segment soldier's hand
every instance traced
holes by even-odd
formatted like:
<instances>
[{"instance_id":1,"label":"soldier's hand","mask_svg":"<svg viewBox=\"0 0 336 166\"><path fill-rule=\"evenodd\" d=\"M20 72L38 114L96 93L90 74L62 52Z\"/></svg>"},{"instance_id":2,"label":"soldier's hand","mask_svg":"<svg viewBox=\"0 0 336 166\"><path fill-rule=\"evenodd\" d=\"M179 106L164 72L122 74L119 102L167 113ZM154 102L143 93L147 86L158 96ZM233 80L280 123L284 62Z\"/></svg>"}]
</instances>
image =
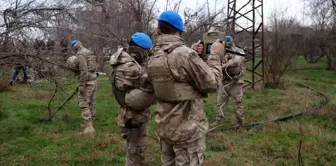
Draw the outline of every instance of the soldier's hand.
<instances>
[{"instance_id":1,"label":"soldier's hand","mask_svg":"<svg viewBox=\"0 0 336 166\"><path fill-rule=\"evenodd\" d=\"M198 43L199 45L201 41L200 40L196 43L192 44L191 48L196 51L197 51Z\"/></svg>"},{"instance_id":2,"label":"soldier's hand","mask_svg":"<svg viewBox=\"0 0 336 166\"><path fill-rule=\"evenodd\" d=\"M203 44L201 44L201 40L200 40L196 43L192 44L191 48L196 51L199 55L203 54Z\"/></svg>"},{"instance_id":3,"label":"soldier's hand","mask_svg":"<svg viewBox=\"0 0 336 166\"><path fill-rule=\"evenodd\" d=\"M224 69L229 67L233 67L233 64L232 60L227 61L226 63L222 64L222 68Z\"/></svg>"},{"instance_id":4,"label":"soldier's hand","mask_svg":"<svg viewBox=\"0 0 336 166\"><path fill-rule=\"evenodd\" d=\"M221 56L225 54L225 46L221 43L220 42L219 38L218 40L217 38L216 42L213 43L211 47L210 54L214 55L218 55Z\"/></svg>"},{"instance_id":5,"label":"soldier's hand","mask_svg":"<svg viewBox=\"0 0 336 166\"><path fill-rule=\"evenodd\" d=\"M135 124L133 124L132 119L130 119L126 121L124 125L125 125L125 127L129 129L137 128L141 125Z\"/></svg>"},{"instance_id":6,"label":"soldier's hand","mask_svg":"<svg viewBox=\"0 0 336 166\"><path fill-rule=\"evenodd\" d=\"M140 89L148 93L152 93L153 91L153 87L149 79L147 74L143 74L140 78Z\"/></svg>"},{"instance_id":7,"label":"soldier's hand","mask_svg":"<svg viewBox=\"0 0 336 166\"><path fill-rule=\"evenodd\" d=\"M232 80L237 80L241 78L243 75L241 72L239 74L232 77L234 79Z\"/></svg>"}]
</instances>

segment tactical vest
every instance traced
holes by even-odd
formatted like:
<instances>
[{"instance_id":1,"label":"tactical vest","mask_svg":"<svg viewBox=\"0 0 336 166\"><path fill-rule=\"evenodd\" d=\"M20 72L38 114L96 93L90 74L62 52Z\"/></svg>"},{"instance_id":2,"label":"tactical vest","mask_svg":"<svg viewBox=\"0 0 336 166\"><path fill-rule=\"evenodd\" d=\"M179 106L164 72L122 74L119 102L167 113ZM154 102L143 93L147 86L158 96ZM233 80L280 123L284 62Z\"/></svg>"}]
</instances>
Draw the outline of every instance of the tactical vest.
<instances>
[{"instance_id":1,"label":"tactical vest","mask_svg":"<svg viewBox=\"0 0 336 166\"><path fill-rule=\"evenodd\" d=\"M115 98L119 105L125 105L125 98L126 92L124 91L120 91L116 86L116 70L114 70L111 75L112 88L112 92Z\"/></svg>"},{"instance_id":2,"label":"tactical vest","mask_svg":"<svg viewBox=\"0 0 336 166\"><path fill-rule=\"evenodd\" d=\"M87 64L88 71L91 72L96 72L97 69L96 56L94 56L94 55L91 51L90 55L85 56Z\"/></svg>"},{"instance_id":3,"label":"tactical vest","mask_svg":"<svg viewBox=\"0 0 336 166\"><path fill-rule=\"evenodd\" d=\"M153 85L154 90L155 94L157 100L161 101L170 102L175 102L187 100L194 100L202 97L202 95L192 87L189 83L185 83L177 82L174 78L171 72L168 62L168 58L173 55L169 54L174 50L169 51L160 49L149 59L148 64L148 75ZM175 49L180 46L177 46Z\"/></svg>"}]
</instances>

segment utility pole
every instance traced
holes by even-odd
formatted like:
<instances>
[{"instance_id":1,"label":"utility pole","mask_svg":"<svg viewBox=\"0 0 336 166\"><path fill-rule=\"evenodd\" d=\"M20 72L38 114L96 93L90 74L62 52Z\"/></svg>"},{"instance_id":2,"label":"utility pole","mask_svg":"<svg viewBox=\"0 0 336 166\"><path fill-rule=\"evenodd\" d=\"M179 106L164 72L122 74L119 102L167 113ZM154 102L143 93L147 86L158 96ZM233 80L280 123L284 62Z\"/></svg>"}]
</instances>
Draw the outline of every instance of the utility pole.
<instances>
[{"instance_id":1,"label":"utility pole","mask_svg":"<svg viewBox=\"0 0 336 166\"><path fill-rule=\"evenodd\" d=\"M264 85L264 25L263 0L228 0L228 11L227 9L228 16L227 29L227 33L231 35L236 39L241 38L243 43L248 46L248 51L252 56L252 67L245 69L252 74L251 80L245 80L246 83L249 83L243 88L250 88L255 89L255 85L260 82L263 89Z\"/></svg>"}]
</instances>

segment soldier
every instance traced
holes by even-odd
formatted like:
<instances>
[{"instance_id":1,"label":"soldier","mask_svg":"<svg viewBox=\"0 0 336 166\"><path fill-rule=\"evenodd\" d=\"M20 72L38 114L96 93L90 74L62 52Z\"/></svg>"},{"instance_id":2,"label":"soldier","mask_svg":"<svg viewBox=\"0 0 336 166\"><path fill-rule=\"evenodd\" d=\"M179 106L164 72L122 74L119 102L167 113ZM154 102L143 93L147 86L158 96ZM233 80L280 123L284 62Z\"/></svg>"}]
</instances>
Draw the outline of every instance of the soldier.
<instances>
[{"instance_id":1,"label":"soldier","mask_svg":"<svg viewBox=\"0 0 336 166\"><path fill-rule=\"evenodd\" d=\"M216 110L216 124L218 125L223 123L224 116L224 112L227 110L229 97L232 97L234 103L234 107L235 113L237 120L237 127L242 127L244 119L243 114L243 99L244 67L244 57L235 55L227 52L222 60L223 80L218 92ZM227 47L235 47L232 37L228 35L226 38L226 43L225 43Z\"/></svg>"},{"instance_id":2,"label":"soldier","mask_svg":"<svg viewBox=\"0 0 336 166\"><path fill-rule=\"evenodd\" d=\"M153 96L140 89L140 77L145 74L143 67L143 65L146 61L149 49L152 47L152 42L149 36L143 33L134 33L131 38L129 49L119 48L118 50L111 58L110 63L113 69L111 76L113 93L117 101L120 105L120 110L117 122L122 131L122 137L127 140L127 147L126 166L144 166L145 164L146 138L148 121L150 116L150 110L149 108L153 100Z\"/></svg>"},{"instance_id":3,"label":"soldier","mask_svg":"<svg viewBox=\"0 0 336 166\"><path fill-rule=\"evenodd\" d=\"M82 43L74 39L71 44L72 48L76 53L76 55L69 58L67 62L69 66L75 73L78 78L79 84L79 95L78 100L82 116L84 120L84 130L80 134L94 133L95 131L92 123L96 116L96 90L97 86L96 77L96 58L93 53L89 50L83 47Z\"/></svg>"},{"instance_id":4,"label":"soldier","mask_svg":"<svg viewBox=\"0 0 336 166\"><path fill-rule=\"evenodd\" d=\"M220 56L225 54L224 45L219 43L219 39L211 46L211 53L206 63L201 59L194 50L186 46L181 36L184 30L182 18L176 13L172 11L164 11L159 18L157 32L158 36L157 40L151 51L147 66L148 76L147 80L142 83L142 87L147 90L152 90L155 94L157 103L156 108L155 120L157 124L157 133L160 140L160 144L162 153L161 159L164 166L183 166L187 165L194 166L200 166L204 164L205 141L205 136L208 131L208 121L205 114L203 98L209 93L215 93L222 78L222 72L220 64Z\"/></svg>"},{"instance_id":5,"label":"soldier","mask_svg":"<svg viewBox=\"0 0 336 166\"><path fill-rule=\"evenodd\" d=\"M15 72L13 74L11 82L10 80L10 85L12 86L14 82L16 79L16 78L22 69L23 75L23 79L22 83L26 83L28 79L27 68L27 67L22 64L24 63L16 63L14 66Z\"/></svg>"}]
</instances>

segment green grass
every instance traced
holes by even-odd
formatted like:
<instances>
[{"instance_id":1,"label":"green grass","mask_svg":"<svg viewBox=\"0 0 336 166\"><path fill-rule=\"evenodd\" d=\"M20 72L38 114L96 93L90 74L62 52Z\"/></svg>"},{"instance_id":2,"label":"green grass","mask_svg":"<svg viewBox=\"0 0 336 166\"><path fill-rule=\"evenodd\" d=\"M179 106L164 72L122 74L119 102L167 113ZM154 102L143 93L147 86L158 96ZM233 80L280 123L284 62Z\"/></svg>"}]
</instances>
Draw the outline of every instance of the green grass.
<instances>
[{"instance_id":1,"label":"green grass","mask_svg":"<svg viewBox=\"0 0 336 166\"><path fill-rule=\"evenodd\" d=\"M97 119L94 123L97 133L94 137L84 137L77 134L81 131L80 125L82 121L76 99L72 99L56 116L51 123L43 123L36 121L36 117L47 115L46 106L53 91L50 84L45 83L14 86L9 92L0 93L0 165L113 165L117 166L125 164L125 141L121 138L119 129L115 122L119 107L112 95L110 81L105 77L99 79L99 83L97 91ZM297 165L298 140L300 136L299 129L301 125L304 131L302 151L305 165L336 165L335 155L336 147L336 114L335 110L336 106L336 73L331 71L316 70L291 71L286 77L290 80L295 80L304 82L326 93L330 99L330 103L323 109L315 113L284 122L269 124L246 130L209 134L207 138L206 165L211 166L231 165L246 166L254 165L258 166L269 165ZM259 121L303 110L317 104L322 99L314 93L289 81L286 85L286 90L278 90L266 89L262 91L247 91L244 95L245 117L247 123ZM148 133L147 155L147 165L153 166L160 165L160 150L155 134L155 124L152 116ZM215 95L210 95L206 103L206 111L210 123L215 122ZM52 105L54 109L72 93L74 86L69 86L63 96L57 95L57 102ZM226 128L234 125L234 116L231 105L225 115ZM298 66L306 66L305 62L298 59Z\"/></svg>"},{"instance_id":2,"label":"green grass","mask_svg":"<svg viewBox=\"0 0 336 166\"><path fill-rule=\"evenodd\" d=\"M294 68L301 69L308 68L315 69L319 69L326 68L327 64L327 58L324 58L326 57L320 59L317 63L313 64L311 64L307 63L305 59L303 58L305 57L297 57L295 60L295 62L292 67Z\"/></svg>"}]
</instances>

